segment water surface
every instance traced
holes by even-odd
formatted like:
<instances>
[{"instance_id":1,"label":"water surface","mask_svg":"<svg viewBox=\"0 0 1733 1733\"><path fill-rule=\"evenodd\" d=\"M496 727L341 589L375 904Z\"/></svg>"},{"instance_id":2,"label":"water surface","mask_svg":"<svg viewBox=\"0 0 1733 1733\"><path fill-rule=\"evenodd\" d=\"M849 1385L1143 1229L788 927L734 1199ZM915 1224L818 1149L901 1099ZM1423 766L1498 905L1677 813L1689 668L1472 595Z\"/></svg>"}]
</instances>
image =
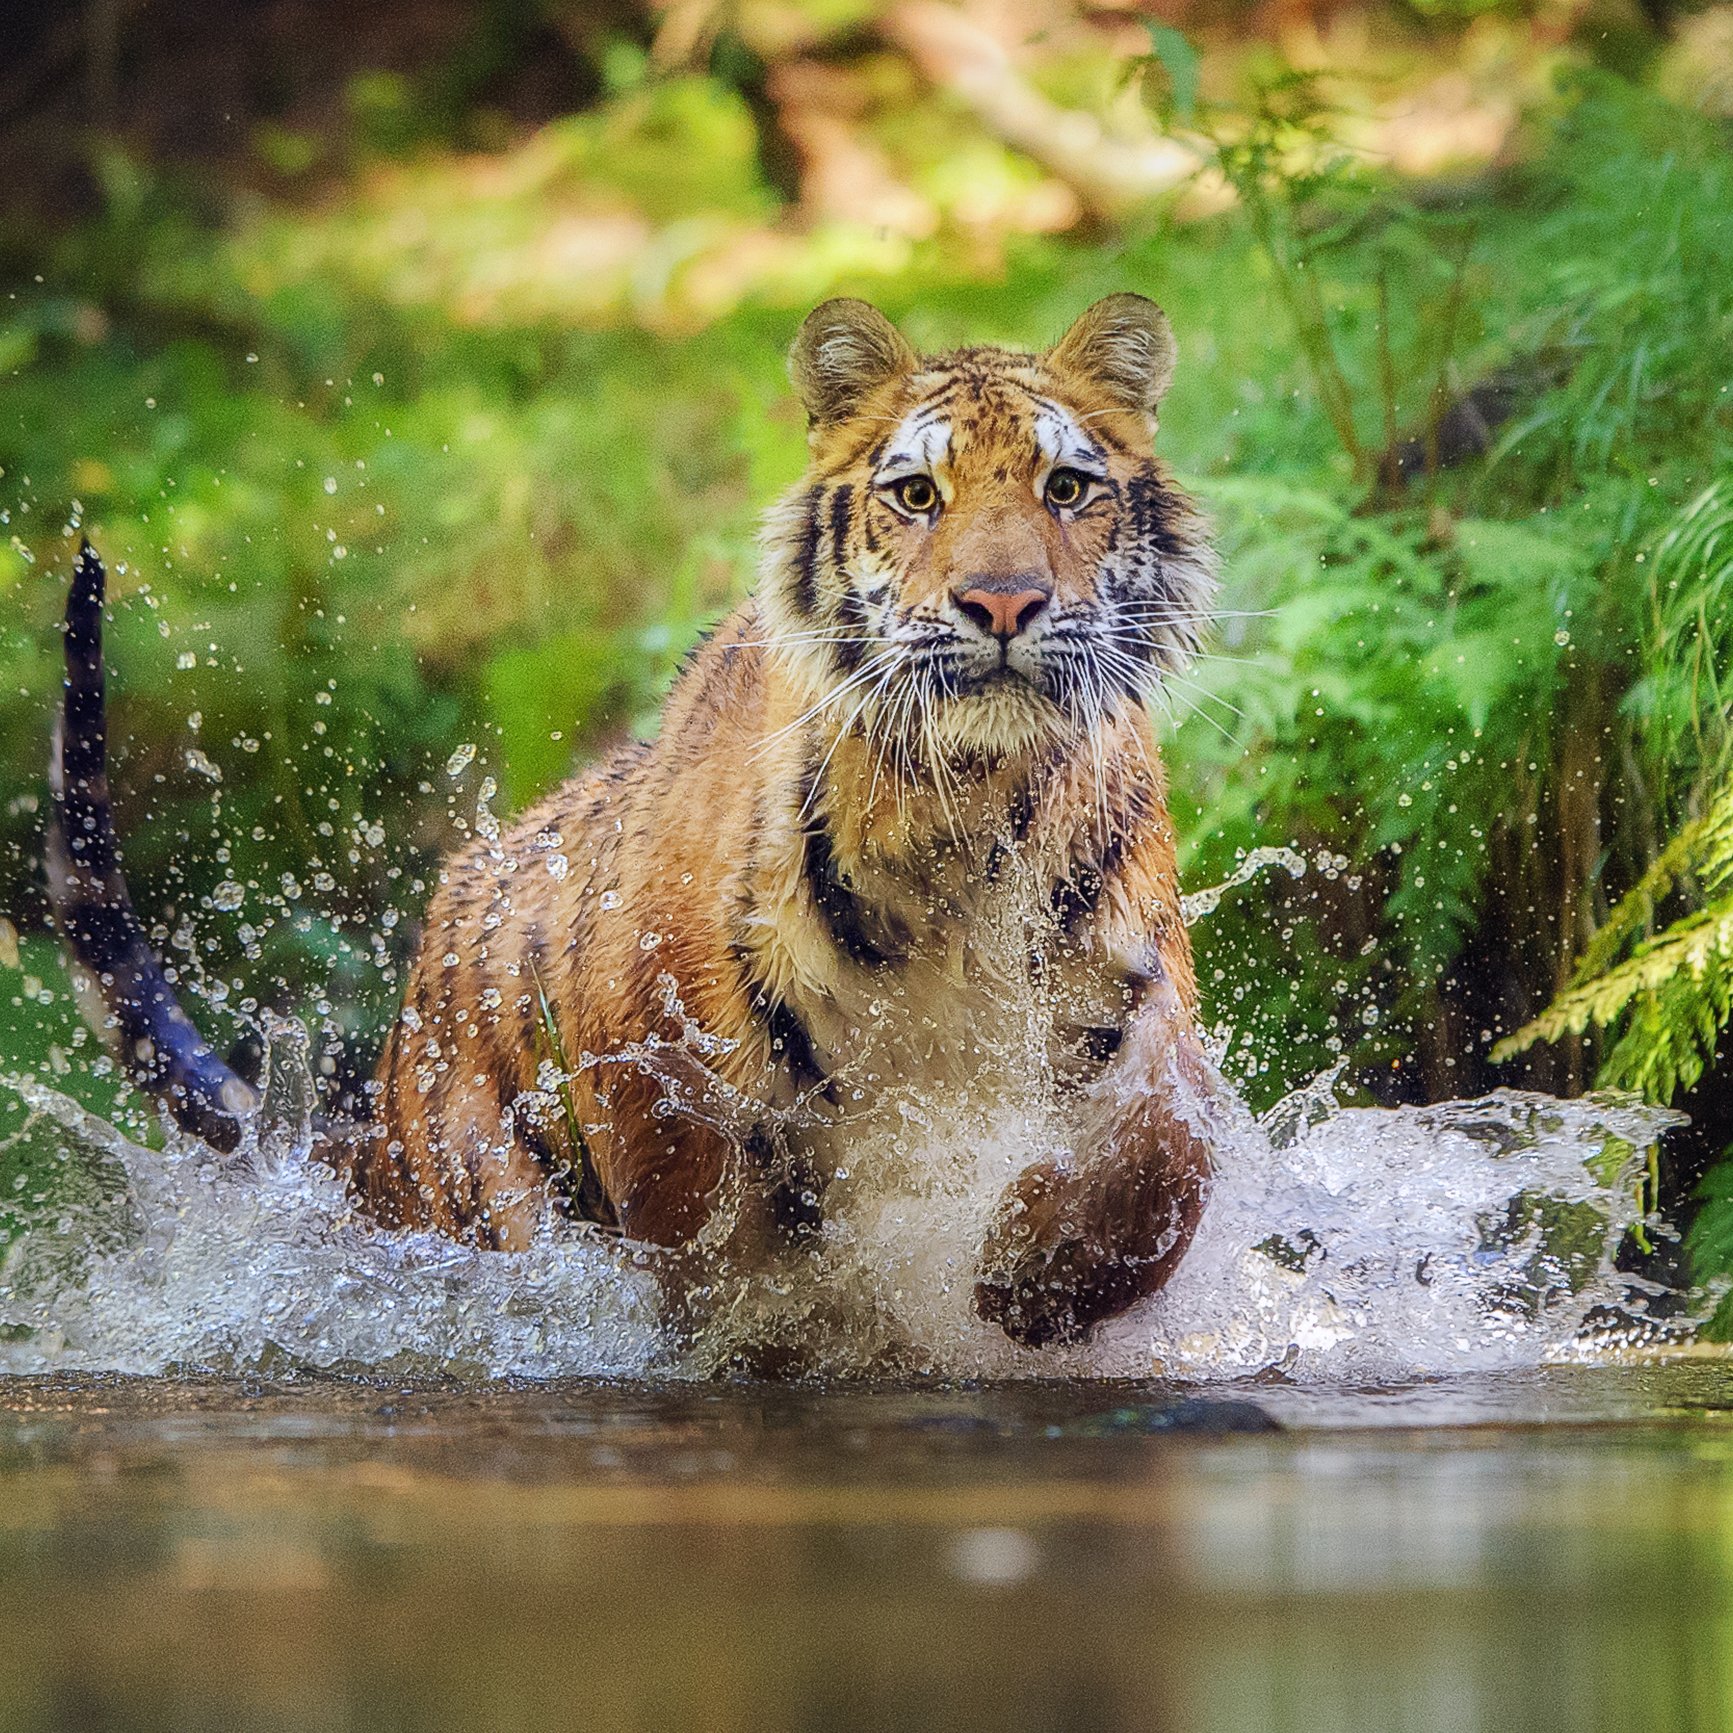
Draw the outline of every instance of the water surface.
<instances>
[{"instance_id":1,"label":"water surface","mask_svg":"<svg viewBox=\"0 0 1733 1733\"><path fill-rule=\"evenodd\" d=\"M585 1381L540 1384L59 1376L0 1380L0 1728L144 1729L945 1728L1232 1730L1724 1729L1733 1724L1733 1380L1718 1359L1642 1366L1567 1367L1369 1387L1264 1380L1199 1387L1116 1381L834 1387Z\"/></svg>"}]
</instances>

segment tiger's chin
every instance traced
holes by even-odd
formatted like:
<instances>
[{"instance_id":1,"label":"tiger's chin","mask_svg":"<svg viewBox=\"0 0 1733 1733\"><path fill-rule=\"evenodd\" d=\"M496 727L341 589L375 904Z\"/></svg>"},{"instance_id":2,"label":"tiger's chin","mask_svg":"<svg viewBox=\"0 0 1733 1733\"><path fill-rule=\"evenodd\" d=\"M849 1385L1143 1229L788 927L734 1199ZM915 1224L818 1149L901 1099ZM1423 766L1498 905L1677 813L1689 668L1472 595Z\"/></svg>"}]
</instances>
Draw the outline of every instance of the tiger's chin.
<instances>
[{"instance_id":1,"label":"tiger's chin","mask_svg":"<svg viewBox=\"0 0 1733 1733\"><path fill-rule=\"evenodd\" d=\"M930 737L945 755L960 760L1004 759L1055 745L1077 733L1077 724L1041 687L1019 673L1001 669L974 681L940 705L929 723Z\"/></svg>"}]
</instances>

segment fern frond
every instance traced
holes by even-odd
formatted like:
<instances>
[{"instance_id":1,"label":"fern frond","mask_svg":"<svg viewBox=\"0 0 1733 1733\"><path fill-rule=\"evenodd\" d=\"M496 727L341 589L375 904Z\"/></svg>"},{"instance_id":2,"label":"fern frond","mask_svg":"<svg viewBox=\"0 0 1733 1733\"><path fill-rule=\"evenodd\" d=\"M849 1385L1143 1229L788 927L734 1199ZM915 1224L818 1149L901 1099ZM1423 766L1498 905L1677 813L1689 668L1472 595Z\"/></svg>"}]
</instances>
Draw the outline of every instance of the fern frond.
<instances>
[{"instance_id":1,"label":"fern frond","mask_svg":"<svg viewBox=\"0 0 1733 1733\"><path fill-rule=\"evenodd\" d=\"M1572 992L1606 973L1631 940L1651 924L1656 908L1684 877L1695 876L1711 896L1733 877L1733 782L1727 783L1699 818L1685 826L1663 849L1635 886L1620 900L1587 947L1572 976Z\"/></svg>"},{"instance_id":2,"label":"fern frond","mask_svg":"<svg viewBox=\"0 0 1733 1733\"><path fill-rule=\"evenodd\" d=\"M1497 1062L1544 1041L1555 1041L1593 1026L1607 1027L1639 1000L1638 1016L1619 1045L1651 1043L1665 1051L1652 1068L1677 1079L1690 1069L1690 1054L1697 1054L1697 1074L1714 1051L1719 1032L1733 1010L1733 894L1681 920L1637 949L1626 961L1561 993L1546 1011L1497 1045L1491 1057ZM1635 1047L1616 1068L1629 1077L1647 1075L1650 1068L1638 1060Z\"/></svg>"},{"instance_id":3,"label":"fern frond","mask_svg":"<svg viewBox=\"0 0 1733 1733\"><path fill-rule=\"evenodd\" d=\"M1668 1100L1695 1085L1715 1056L1733 1014L1733 972L1724 953L1719 965L1706 968L1700 975L1686 970L1668 979L1659 989L1634 1001L1625 1031L1601 1067L1600 1081L1612 1085L1631 1088L1653 1099Z\"/></svg>"},{"instance_id":4,"label":"fern frond","mask_svg":"<svg viewBox=\"0 0 1733 1733\"><path fill-rule=\"evenodd\" d=\"M1652 545L1648 558L1652 642L1648 654L1648 670L1636 707L1651 749L1676 787L1698 794L1720 782L1733 766L1733 481L1720 479L1700 491L1673 519Z\"/></svg>"}]
</instances>

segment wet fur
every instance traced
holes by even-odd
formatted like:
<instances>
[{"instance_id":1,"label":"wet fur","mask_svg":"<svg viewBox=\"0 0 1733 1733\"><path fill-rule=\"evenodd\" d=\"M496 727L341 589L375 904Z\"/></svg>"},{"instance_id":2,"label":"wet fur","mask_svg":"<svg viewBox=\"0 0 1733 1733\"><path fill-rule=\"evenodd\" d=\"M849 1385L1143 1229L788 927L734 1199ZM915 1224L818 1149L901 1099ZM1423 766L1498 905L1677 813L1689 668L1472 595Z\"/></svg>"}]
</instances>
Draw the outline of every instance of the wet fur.
<instances>
[{"instance_id":1,"label":"wet fur","mask_svg":"<svg viewBox=\"0 0 1733 1733\"><path fill-rule=\"evenodd\" d=\"M1033 1166L1009 1192L984 1247L976 1307L1024 1342L1072 1338L1161 1284L1181 1257L1199 1216L1210 1167L1210 1081L1192 1030L1195 992L1162 772L1146 701L1193 652L1211 593L1211 560L1193 509L1153 459L1154 413L1173 361L1164 319L1137 297L1112 297L1044 357L987 348L918 360L886 322L857 303L830 303L808 322L793 368L813 422L810 472L768 519L761 588L690 658L654 743L629 747L446 862L376 1082L373 1126L343 1152L354 1194L377 1219L504 1249L524 1246L551 1214L589 1220L663 1247L687 1244L726 1203L735 1252L757 1257L798 1242L823 1220L825 1184L879 1095L1024 1087L995 1068L993 1029L1007 1003L1036 996L1044 1046L1077 1130L1072 1157ZM969 628L952 597L960 581L1027 582L1033 572L1053 591L1038 632L1005 645ZM105 902L98 860L61 897L63 928L112 1001L157 1004L158 984L117 975L76 909ZM1101 485L1075 514L1042 503L1058 440L1086 444ZM165 1078L160 1060L150 1080L203 1136L225 1109L209 1070ZM937 475L943 505L923 522L896 508L885 478L907 456Z\"/></svg>"}]
</instances>

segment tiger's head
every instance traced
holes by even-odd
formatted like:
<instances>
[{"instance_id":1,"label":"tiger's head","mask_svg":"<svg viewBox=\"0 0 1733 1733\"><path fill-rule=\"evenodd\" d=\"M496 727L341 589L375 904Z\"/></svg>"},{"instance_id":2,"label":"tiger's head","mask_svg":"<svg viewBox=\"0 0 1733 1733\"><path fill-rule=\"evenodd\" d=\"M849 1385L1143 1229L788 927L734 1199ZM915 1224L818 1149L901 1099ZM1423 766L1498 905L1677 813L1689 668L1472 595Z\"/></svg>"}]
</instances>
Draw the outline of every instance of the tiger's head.
<instances>
[{"instance_id":1,"label":"tiger's head","mask_svg":"<svg viewBox=\"0 0 1733 1733\"><path fill-rule=\"evenodd\" d=\"M790 373L809 417L811 461L806 479L771 517L761 611L776 651L799 673L828 729L863 732L907 756L1001 757L1100 728L1126 706L1141 706L1195 654L1214 590L1214 560L1193 506L1152 455L1157 411L1174 369L1175 345L1166 316L1148 299L1124 292L1097 303L1045 354L980 347L922 358L880 312L858 299L829 300L807 317L790 355Z\"/></svg>"}]
</instances>

